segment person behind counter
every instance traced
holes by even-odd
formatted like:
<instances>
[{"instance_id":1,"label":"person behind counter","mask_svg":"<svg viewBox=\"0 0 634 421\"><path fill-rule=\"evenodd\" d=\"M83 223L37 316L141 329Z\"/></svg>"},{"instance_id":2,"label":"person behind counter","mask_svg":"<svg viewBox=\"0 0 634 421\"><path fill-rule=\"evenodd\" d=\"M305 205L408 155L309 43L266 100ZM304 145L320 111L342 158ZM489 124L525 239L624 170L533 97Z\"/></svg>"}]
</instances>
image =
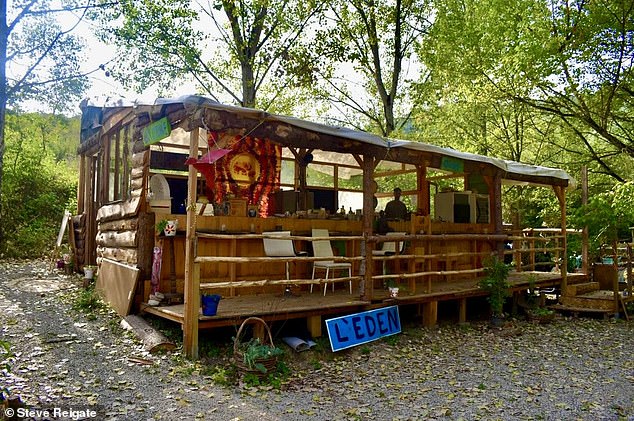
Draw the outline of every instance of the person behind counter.
<instances>
[{"instance_id":1,"label":"person behind counter","mask_svg":"<svg viewBox=\"0 0 634 421\"><path fill-rule=\"evenodd\" d=\"M385 208L385 217L388 219L398 219L402 220L406 219L407 213L408 213L406 205L400 201L402 191L399 187L395 187L393 192L394 194L394 199L388 202Z\"/></svg>"}]
</instances>

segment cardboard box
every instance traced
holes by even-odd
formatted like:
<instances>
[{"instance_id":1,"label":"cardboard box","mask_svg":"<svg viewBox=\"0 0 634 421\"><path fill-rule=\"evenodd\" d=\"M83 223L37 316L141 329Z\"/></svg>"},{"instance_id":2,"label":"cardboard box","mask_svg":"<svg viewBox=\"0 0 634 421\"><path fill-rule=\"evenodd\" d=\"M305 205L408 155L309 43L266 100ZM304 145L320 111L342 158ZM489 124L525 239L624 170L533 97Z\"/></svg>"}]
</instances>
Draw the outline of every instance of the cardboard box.
<instances>
[{"instance_id":1,"label":"cardboard box","mask_svg":"<svg viewBox=\"0 0 634 421\"><path fill-rule=\"evenodd\" d=\"M229 199L228 201L230 205L229 216L236 216L247 217L247 199Z\"/></svg>"}]
</instances>

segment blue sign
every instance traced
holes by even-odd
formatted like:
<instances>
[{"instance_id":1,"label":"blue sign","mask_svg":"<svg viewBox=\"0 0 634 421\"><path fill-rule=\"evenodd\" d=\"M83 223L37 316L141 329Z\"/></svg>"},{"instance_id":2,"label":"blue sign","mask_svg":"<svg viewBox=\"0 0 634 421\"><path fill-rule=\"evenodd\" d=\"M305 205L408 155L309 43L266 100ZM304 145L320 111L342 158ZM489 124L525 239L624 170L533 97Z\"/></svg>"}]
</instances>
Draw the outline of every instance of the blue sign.
<instances>
[{"instance_id":1,"label":"blue sign","mask_svg":"<svg viewBox=\"0 0 634 421\"><path fill-rule=\"evenodd\" d=\"M398 306L393 306L344 316L326 320L326 324L331 345L332 351L334 352L376 340L380 338L400 333L401 329Z\"/></svg>"}]
</instances>

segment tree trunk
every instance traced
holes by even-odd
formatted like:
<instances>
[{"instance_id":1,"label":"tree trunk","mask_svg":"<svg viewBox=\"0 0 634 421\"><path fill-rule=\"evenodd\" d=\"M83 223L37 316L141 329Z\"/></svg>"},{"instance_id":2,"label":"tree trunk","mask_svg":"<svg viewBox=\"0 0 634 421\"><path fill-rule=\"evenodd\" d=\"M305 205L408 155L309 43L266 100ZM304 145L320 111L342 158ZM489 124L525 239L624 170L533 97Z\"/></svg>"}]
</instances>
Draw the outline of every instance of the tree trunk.
<instances>
[{"instance_id":1,"label":"tree trunk","mask_svg":"<svg viewBox=\"0 0 634 421\"><path fill-rule=\"evenodd\" d=\"M121 322L121 326L125 329L134 332L142 341L144 345L144 349L151 353L154 353L160 351L171 351L175 349L175 344L159 331L154 328L141 317L134 315L127 315Z\"/></svg>"},{"instance_id":2,"label":"tree trunk","mask_svg":"<svg viewBox=\"0 0 634 421\"><path fill-rule=\"evenodd\" d=\"M4 166L5 136L5 124L7 97L7 87L6 70L8 33L8 29L6 20L7 8L7 1L1 1L0 4L0 193L2 190ZM0 250L4 249L4 237L2 224L0 224ZM2 202L0 199L0 220L2 220Z\"/></svg>"},{"instance_id":3,"label":"tree trunk","mask_svg":"<svg viewBox=\"0 0 634 421\"><path fill-rule=\"evenodd\" d=\"M256 93L254 76L253 67L250 62L244 62L241 64L242 72L242 85L243 95L242 106L248 108L255 108Z\"/></svg>"}]
</instances>

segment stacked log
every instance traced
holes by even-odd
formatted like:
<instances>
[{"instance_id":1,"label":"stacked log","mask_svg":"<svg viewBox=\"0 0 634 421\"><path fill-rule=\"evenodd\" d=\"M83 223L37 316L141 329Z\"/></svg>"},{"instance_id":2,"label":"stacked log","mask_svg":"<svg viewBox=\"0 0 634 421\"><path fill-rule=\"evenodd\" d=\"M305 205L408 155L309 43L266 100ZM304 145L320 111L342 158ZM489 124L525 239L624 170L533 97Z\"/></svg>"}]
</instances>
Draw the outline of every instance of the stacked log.
<instances>
[{"instance_id":1,"label":"stacked log","mask_svg":"<svg viewBox=\"0 0 634 421\"><path fill-rule=\"evenodd\" d=\"M85 244L86 224L86 220L85 213L81 215L76 215L71 218L72 223L71 228L73 231L73 235L74 243L73 247L75 256L76 267L82 267L85 263Z\"/></svg>"}]
</instances>

